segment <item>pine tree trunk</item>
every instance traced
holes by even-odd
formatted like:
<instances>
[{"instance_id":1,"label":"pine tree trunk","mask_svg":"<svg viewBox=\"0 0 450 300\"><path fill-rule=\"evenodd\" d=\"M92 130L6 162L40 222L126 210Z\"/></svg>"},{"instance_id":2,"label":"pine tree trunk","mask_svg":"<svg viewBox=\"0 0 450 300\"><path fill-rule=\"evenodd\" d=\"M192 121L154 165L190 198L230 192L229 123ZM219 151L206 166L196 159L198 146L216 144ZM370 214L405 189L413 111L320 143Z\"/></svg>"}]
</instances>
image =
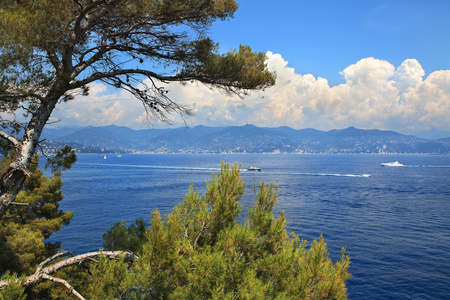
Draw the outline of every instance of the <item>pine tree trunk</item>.
<instances>
[{"instance_id":1,"label":"pine tree trunk","mask_svg":"<svg viewBox=\"0 0 450 300\"><path fill-rule=\"evenodd\" d=\"M6 212L9 206L15 199L17 195L20 191L25 180L29 172L28 170L32 157L35 152L37 146L44 127L57 103L60 97L61 96L51 92L45 99L34 113L25 131L23 138L14 145L16 156L14 162L0 175L0 220Z\"/></svg>"}]
</instances>

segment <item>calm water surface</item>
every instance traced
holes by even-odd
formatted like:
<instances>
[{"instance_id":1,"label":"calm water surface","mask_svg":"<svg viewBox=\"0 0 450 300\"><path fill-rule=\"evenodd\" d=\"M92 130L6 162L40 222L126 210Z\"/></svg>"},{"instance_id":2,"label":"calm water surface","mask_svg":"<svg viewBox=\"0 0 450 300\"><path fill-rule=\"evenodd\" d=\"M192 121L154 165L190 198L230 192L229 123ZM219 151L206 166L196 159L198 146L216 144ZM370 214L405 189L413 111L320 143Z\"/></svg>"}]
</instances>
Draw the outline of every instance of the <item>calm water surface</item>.
<instances>
[{"instance_id":1,"label":"calm water surface","mask_svg":"<svg viewBox=\"0 0 450 300\"><path fill-rule=\"evenodd\" d=\"M221 161L241 163L244 169L253 166L262 168L262 172L250 172L243 170L241 174L247 185L247 191L241 202L244 208L241 219L245 218L248 205L254 202L253 187L261 181L279 184L279 203L275 214L284 209L288 220L288 232L294 232L304 239L311 241L323 234L333 260L339 260L341 247L345 247L351 259L350 270L353 276L348 283L350 299L450 299L450 156L384 155L121 155L106 155L79 155L77 164L63 175L63 192L66 196L61 205L61 209L74 211L74 217L70 225L55 234L52 239L62 241L64 249L77 253L97 250L102 247L102 234L117 221L124 219L129 224L139 217L148 221L152 210L159 209L164 213L169 213L174 206L180 202L192 183L202 194L212 173L219 170ZM381 167L380 162L400 161L405 167Z\"/></svg>"}]
</instances>

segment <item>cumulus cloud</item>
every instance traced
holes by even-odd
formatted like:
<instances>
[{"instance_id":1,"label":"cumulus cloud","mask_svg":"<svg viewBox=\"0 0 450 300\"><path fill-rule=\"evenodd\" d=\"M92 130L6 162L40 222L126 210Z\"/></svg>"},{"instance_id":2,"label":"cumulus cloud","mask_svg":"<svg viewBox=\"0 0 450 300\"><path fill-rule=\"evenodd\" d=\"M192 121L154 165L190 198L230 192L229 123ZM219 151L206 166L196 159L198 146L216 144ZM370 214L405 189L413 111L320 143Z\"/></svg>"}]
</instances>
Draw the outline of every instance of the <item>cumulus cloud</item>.
<instances>
[{"instance_id":1,"label":"cumulus cloud","mask_svg":"<svg viewBox=\"0 0 450 300\"><path fill-rule=\"evenodd\" d=\"M253 92L243 99L227 96L197 83L190 83L185 85L171 84L167 87L171 98L192 108L195 115L187 120L189 126L202 125L213 126L253 124L266 127L282 126L286 125L295 128L313 128L327 130L352 126L363 128L389 129L404 132L409 132L433 129L442 130L450 130L450 70L437 71L430 74L425 78L425 73L419 62L414 59L407 59L397 68L389 62L371 57L362 59L344 69L341 73L345 81L342 85L330 86L326 79L308 74L298 74L280 54L268 52L268 68L277 74L276 85L263 92ZM115 124L136 127L141 125L144 118L141 104L125 93L119 91L109 92L100 84L91 86L91 94L87 97L81 97L67 104L60 105L58 113L66 123L80 122L84 124L98 125ZM183 124L180 119L174 116L175 123Z\"/></svg>"},{"instance_id":2,"label":"cumulus cloud","mask_svg":"<svg viewBox=\"0 0 450 300\"><path fill-rule=\"evenodd\" d=\"M114 124L137 128L136 127L141 126L144 120L143 106L140 102L132 98L127 92L120 90L113 90L101 83L90 84L89 96L78 96L73 100L66 103L61 103L52 115L52 121L61 120L56 125L76 125L85 126L89 125L96 126L100 126Z\"/></svg>"}]
</instances>

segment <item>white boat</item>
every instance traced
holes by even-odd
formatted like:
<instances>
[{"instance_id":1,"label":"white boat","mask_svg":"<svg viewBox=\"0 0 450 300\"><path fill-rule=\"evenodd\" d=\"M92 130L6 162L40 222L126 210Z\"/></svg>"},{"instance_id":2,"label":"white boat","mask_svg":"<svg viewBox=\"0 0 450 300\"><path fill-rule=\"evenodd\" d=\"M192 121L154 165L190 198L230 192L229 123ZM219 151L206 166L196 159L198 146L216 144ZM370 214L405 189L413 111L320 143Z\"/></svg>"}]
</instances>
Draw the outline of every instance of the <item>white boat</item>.
<instances>
[{"instance_id":1,"label":"white boat","mask_svg":"<svg viewBox=\"0 0 450 300\"><path fill-rule=\"evenodd\" d=\"M393 167L400 167L405 166L397 161L394 162L385 163L381 163L382 166Z\"/></svg>"},{"instance_id":2,"label":"white boat","mask_svg":"<svg viewBox=\"0 0 450 300\"><path fill-rule=\"evenodd\" d=\"M371 175L369 174L365 174L361 175L361 177L371 177Z\"/></svg>"},{"instance_id":3,"label":"white boat","mask_svg":"<svg viewBox=\"0 0 450 300\"><path fill-rule=\"evenodd\" d=\"M253 167L253 166L247 169L249 171L261 171L261 168Z\"/></svg>"}]
</instances>

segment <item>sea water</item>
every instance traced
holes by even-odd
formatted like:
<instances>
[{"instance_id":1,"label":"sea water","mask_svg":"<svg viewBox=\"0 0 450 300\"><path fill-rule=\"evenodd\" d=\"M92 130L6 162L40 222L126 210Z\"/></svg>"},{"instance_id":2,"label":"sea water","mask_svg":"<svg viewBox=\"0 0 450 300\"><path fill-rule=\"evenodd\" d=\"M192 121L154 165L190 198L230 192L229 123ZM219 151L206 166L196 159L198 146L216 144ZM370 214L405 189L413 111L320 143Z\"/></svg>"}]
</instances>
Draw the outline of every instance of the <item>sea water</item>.
<instances>
[{"instance_id":1,"label":"sea water","mask_svg":"<svg viewBox=\"0 0 450 300\"><path fill-rule=\"evenodd\" d=\"M310 242L323 234L331 257L336 262L340 256L340 249L344 246L351 259L350 270L353 276L348 282L348 290L350 299L450 299L450 156L406 155L237 155L150 154L146 155L79 155L77 164L63 174L65 199L61 203L61 209L74 211L74 216L70 224L52 236L52 240L62 241L62 247L77 254L100 249L103 241L102 236L114 223L123 219L129 224L137 218L142 218L148 223L152 211L158 209L164 213L170 213L173 207L181 201L191 185L201 193L205 191L207 182L213 172L220 170L221 161L236 162L242 166L241 174L247 186L246 193L241 201L243 208L239 221L245 220L248 205L254 203L253 187L261 181L268 183L273 182L279 186L278 205L275 210L276 215L284 210L288 221L287 230ZM381 162L398 161L405 167L381 167ZM261 172L245 170L251 166L262 168Z\"/></svg>"}]
</instances>

